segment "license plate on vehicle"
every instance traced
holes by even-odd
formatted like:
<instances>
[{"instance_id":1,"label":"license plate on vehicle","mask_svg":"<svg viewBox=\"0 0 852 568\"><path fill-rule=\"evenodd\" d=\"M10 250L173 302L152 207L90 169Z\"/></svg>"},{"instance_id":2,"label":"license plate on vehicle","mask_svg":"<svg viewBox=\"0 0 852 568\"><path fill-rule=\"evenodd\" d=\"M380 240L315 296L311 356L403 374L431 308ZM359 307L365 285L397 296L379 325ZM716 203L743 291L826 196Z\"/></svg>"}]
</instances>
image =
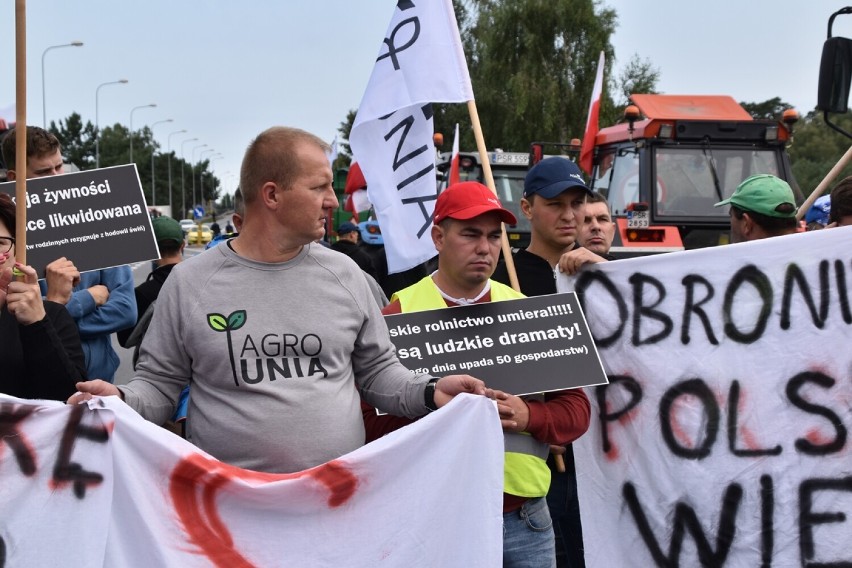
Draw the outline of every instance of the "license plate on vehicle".
<instances>
[{"instance_id":1,"label":"license plate on vehicle","mask_svg":"<svg viewBox=\"0 0 852 568\"><path fill-rule=\"evenodd\" d=\"M648 211L629 211L627 214L627 224L628 228L645 228L649 227L649 220Z\"/></svg>"}]
</instances>

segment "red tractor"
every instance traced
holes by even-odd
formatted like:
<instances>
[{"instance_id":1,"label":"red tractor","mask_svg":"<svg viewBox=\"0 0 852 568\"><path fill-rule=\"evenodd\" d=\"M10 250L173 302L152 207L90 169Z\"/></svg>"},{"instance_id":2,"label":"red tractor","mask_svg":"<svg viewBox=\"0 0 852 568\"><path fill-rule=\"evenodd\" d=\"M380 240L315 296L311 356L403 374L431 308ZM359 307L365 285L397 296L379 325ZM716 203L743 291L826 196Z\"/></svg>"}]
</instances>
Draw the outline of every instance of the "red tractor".
<instances>
[{"instance_id":1,"label":"red tractor","mask_svg":"<svg viewBox=\"0 0 852 568\"><path fill-rule=\"evenodd\" d=\"M730 196L741 181L754 174L771 174L788 181L801 204L802 195L794 178L786 148L792 136L792 127L798 118L796 111L786 110L781 121L755 119L733 99L726 96L645 95L631 96L632 103L625 112L625 122L600 130L595 139L594 164L591 187L606 197L618 228L611 253L619 258L717 245L728 242L730 226L727 208L716 208L714 204Z\"/></svg>"}]
</instances>

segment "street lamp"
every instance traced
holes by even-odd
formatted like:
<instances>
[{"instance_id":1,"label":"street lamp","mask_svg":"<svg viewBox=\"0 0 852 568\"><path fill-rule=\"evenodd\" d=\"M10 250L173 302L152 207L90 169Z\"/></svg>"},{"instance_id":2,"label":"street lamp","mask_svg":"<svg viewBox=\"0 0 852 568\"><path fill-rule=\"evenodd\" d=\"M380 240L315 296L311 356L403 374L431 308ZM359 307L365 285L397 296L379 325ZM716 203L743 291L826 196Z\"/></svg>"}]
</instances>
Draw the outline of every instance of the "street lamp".
<instances>
[{"instance_id":1,"label":"street lamp","mask_svg":"<svg viewBox=\"0 0 852 568\"><path fill-rule=\"evenodd\" d=\"M185 162L184 155L185 157L184 144L188 142L197 141L199 138L192 138L182 142L181 147L181 178L182 200L182 210L181 214L182 216L186 214L185 199L184 167Z\"/></svg>"},{"instance_id":2,"label":"street lamp","mask_svg":"<svg viewBox=\"0 0 852 568\"><path fill-rule=\"evenodd\" d=\"M192 158L191 164L192 180L192 194L193 208L195 207L196 203L195 179L194 175L195 151L200 148L207 147L207 144L203 144L193 148L193 150L191 154Z\"/></svg>"},{"instance_id":3,"label":"street lamp","mask_svg":"<svg viewBox=\"0 0 852 568\"><path fill-rule=\"evenodd\" d=\"M150 104L137 106L132 108L130 114L130 156L129 163L133 163L133 115L136 110L144 108L154 108L157 106L154 102Z\"/></svg>"},{"instance_id":4,"label":"street lamp","mask_svg":"<svg viewBox=\"0 0 852 568\"><path fill-rule=\"evenodd\" d=\"M204 202L203 185L203 171L200 171L199 176L199 196L202 203ZM199 163L200 163L205 153L210 152L215 152L215 149L208 149L202 151L199 155ZM212 161L212 156L211 159Z\"/></svg>"},{"instance_id":5,"label":"street lamp","mask_svg":"<svg viewBox=\"0 0 852 568\"><path fill-rule=\"evenodd\" d=\"M188 132L184 129L182 130L176 131L169 134L167 138L168 158L168 181L169 193L168 197L169 207L171 211L171 215L174 216L172 204L172 186L171 163L171 153L170 140L173 135Z\"/></svg>"},{"instance_id":6,"label":"street lamp","mask_svg":"<svg viewBox=\"0 0 852 568\"><path fill-rule=\"evenodd\" d=\"M43 127L46 131L46 104L45 75L44 66L45 56L49 50L65 47L77 47L85 45L80 41L72 41L71 43L52 46L47 47L42 53L41 64L42 83L43 107Z\"/></svg>"},{"instance_id":7,"label":"street lamp","mask_svg":"<svg viewBox=\"0 0 852 568\"><path fill-rule=\"evenodd\" d=\"M96 110L95 108L96 116L96 168L99 168L99 140L100 136L99 123L99 107L98 103L99 99L99 93L100 89L104 86L116 84L124 84L128 83L128 79L121 79L119 80L100 84L96 89Z\"/></svg>"},{"instance_id":8,"label":"street lamp","mask_svg":"<svg viewBox=\"0 0 852 568\"><path fill-rule=\"evenodd\" d=\"M160 121L154 122L150 127L152 134L152 152L151 161L152 183L152 206L156 206L155 189L155 163L154 159L155 155L155 147L153 143L153 131L154 127L160 124L169 123L173 122L173 119L165 119Z\"/></svg>"}]
</instances>

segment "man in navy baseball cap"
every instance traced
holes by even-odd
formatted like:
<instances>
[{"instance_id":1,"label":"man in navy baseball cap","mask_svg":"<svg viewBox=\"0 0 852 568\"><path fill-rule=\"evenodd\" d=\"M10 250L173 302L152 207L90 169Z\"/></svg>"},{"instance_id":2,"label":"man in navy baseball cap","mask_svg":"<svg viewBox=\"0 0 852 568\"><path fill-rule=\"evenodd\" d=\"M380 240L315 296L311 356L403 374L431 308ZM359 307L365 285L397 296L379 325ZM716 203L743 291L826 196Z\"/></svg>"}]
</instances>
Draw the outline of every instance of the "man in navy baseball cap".
<instances>
[{"instance_id":1,"label":"man in navy baseball cap","mask_svg":"<svg viewBox=\"0 0 852 568\"><path fill-rule=\"evenodd\" d=\"M526 199L533 195L539 195L548 199L554 198L569 189L578 188L592 194L584 180L580 169L573 161L559 157L550 157L541 161L532 168L525 177L524 191L523 195Z\"/></svg>"},{"instance_id":2,"label":"man in navy baseball cap","mask_svg":"<svg viewBox=\"0 0 852 568\"><path fill-rule=\"evenodd\" d=\"M516 266L526 267L517 269L522 291L529 296L555 293L555 286L552 278L544 278L558 265L562 271L574 274L584 263L605 261L605 259L577 245L579 226L584 218L584 208L586 197L592 193L585 182L580 168L572 161L564 157L556 156L544 159L530 169L525 178L523 198L520 203L523 215L529 220L531 227L530 243L526 250L514 254ZM504 272L501 266L493 277L499 281L503 281Z\"/></svg>"},{"instance_id":3,"label":"man in navy baseball cap","mask_svg":"<svg viewBox=\"0 0 852 568\"><path fill-rule=\"evenodd\" d=\"M578 166L567 158L557 156L543 159L526 174L521 210L531 225L531 238L528 248L514 250L513 257L521 292L528 296L556 294L555 269L572 273L585 263L602 262L606 260L589 250L578 246L576 242L580 225L584 221L586 196L591 193ZM582 565L582 537L572 449L569 445L565 451L566 471L560 472L553 466L551 470L551 484L548 496L548 503L556 535L557 559L569 565ZM510 280L504 263L500 263L492 278L507 285Z\"/></svg>"}]
</instances>

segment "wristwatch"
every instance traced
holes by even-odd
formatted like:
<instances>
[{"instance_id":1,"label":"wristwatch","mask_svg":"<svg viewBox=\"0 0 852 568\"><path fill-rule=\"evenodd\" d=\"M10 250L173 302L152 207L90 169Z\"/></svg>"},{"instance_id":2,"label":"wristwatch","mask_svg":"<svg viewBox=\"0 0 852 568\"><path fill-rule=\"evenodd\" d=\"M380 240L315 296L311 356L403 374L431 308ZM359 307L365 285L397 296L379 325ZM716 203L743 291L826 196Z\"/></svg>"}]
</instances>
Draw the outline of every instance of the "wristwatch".
<instances>
[{"instance_id":1,"label":"wristwatch","mask_svg":"<svg viewBox=\"0 0 852 568\"><path fill-rule=\"evenodd\" d=\"M438 409L437 405L435 401L435 394L436 384L439 379L437 378L432 378L426 385L424 392L424 401L425 405L430 411L434 411Z\"/></svg>"}]
</instances>

